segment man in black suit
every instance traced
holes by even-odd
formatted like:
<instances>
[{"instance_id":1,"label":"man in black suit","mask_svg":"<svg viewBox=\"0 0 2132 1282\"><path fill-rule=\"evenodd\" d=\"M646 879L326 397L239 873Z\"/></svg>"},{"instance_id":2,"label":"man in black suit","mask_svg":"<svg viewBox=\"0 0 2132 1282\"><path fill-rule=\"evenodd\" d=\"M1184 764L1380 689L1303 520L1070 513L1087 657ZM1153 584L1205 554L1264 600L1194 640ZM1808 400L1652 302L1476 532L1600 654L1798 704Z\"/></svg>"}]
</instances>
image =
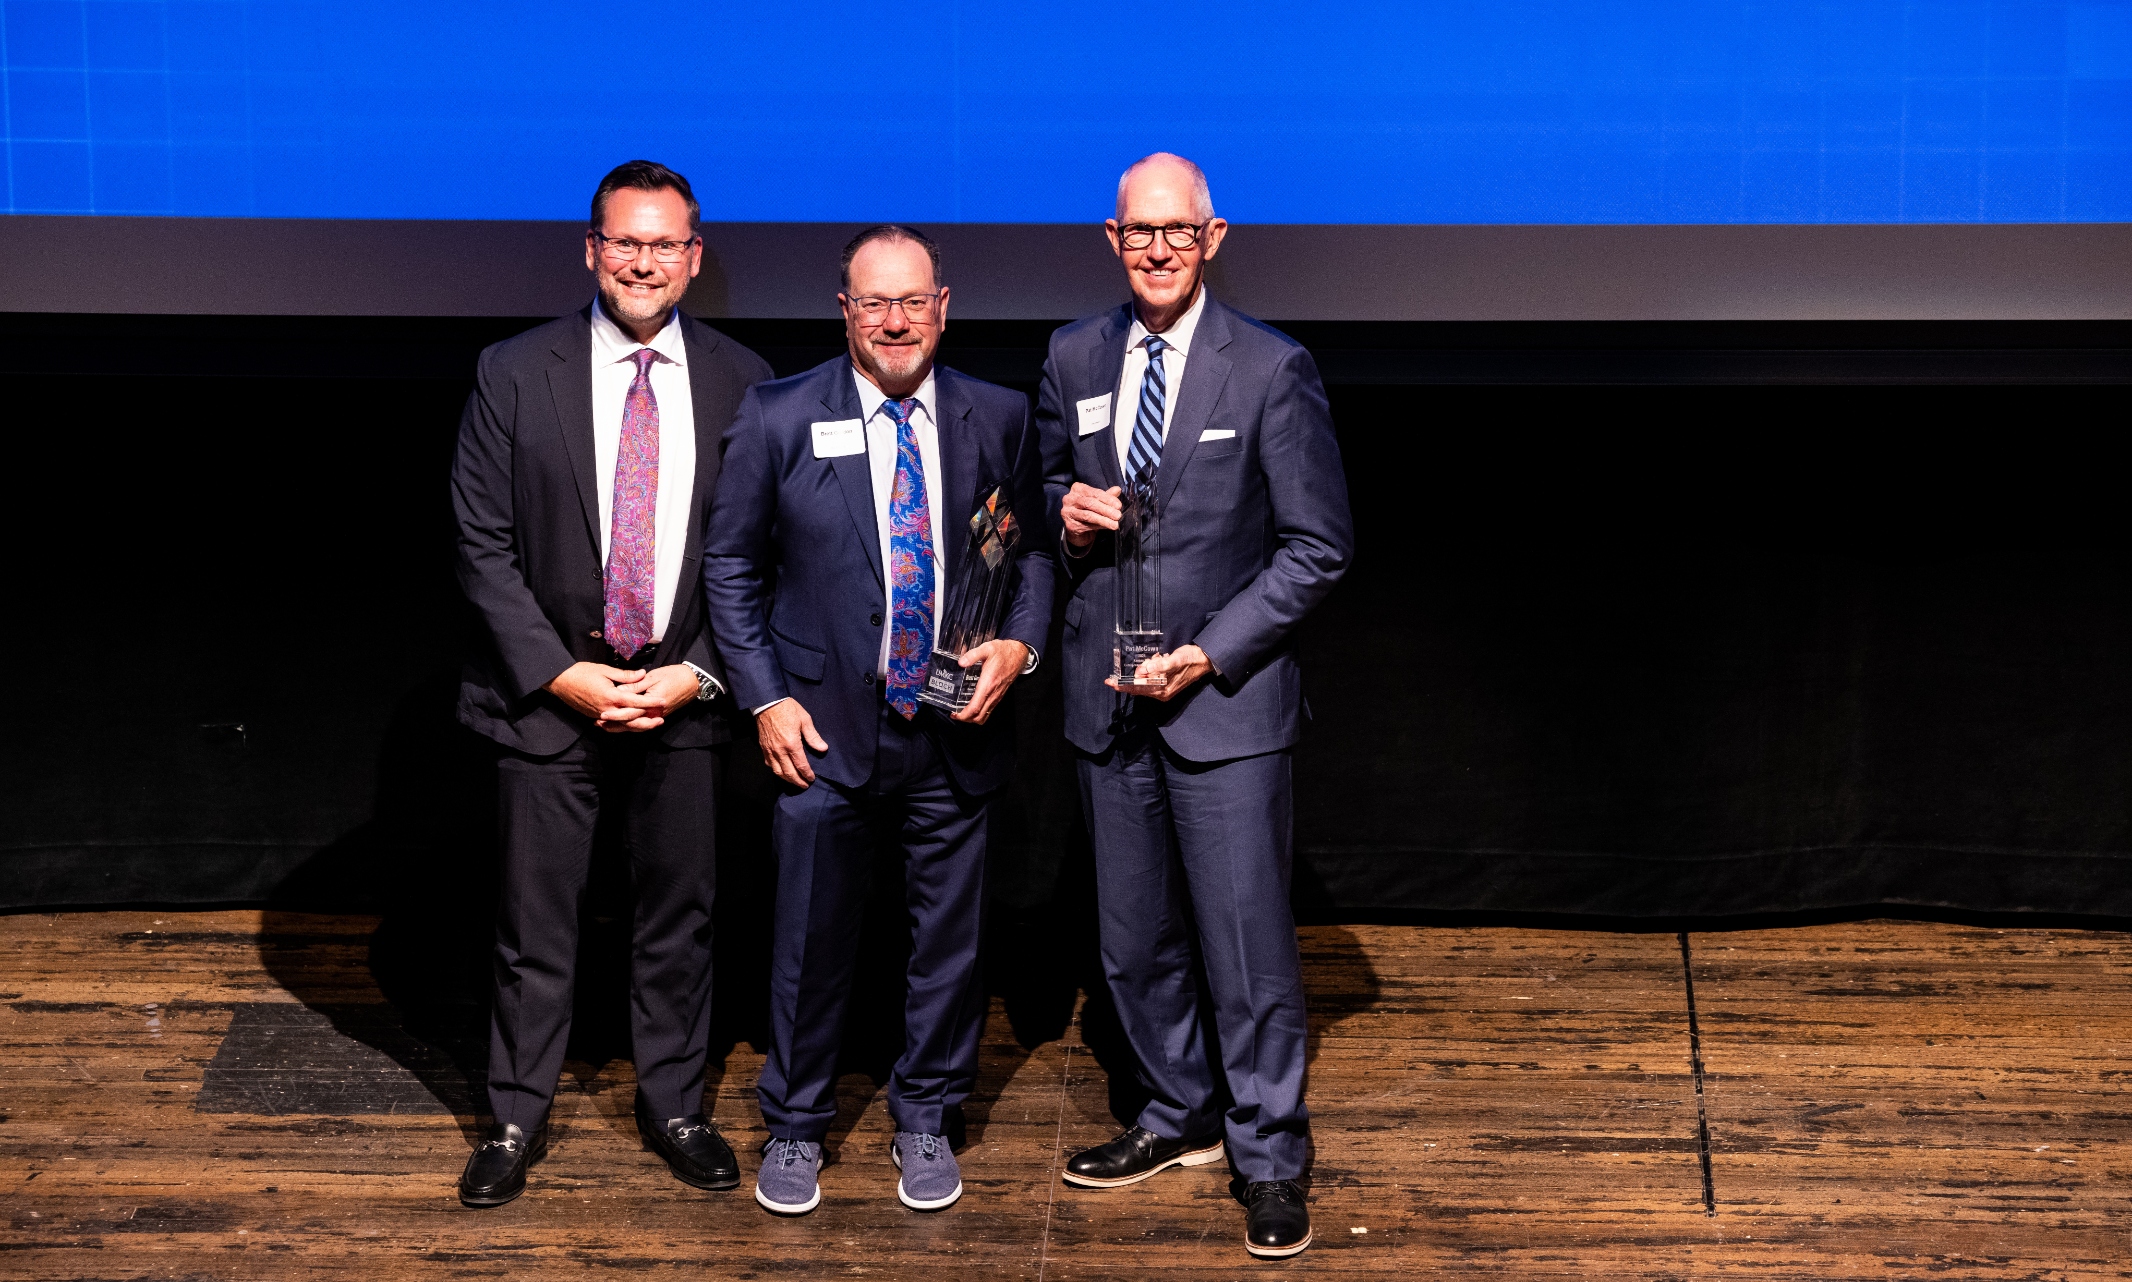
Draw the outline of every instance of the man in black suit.
<instances>
[{"instance_id":1,"label":"man in black suit","mask_svg":"<svg viewBox=\"0 0 2132 1282\"><path fill-rule=\"evenodd\" d=\"M640 1132L681 1181L706 1189L734 1188L740 1175L733 1153L702 1112L709 1015L714 818L724 681L706 619L699 574L704 515L720 469L719 439L748 388L771 373L761 358L677 310L701 262L698 205L684 177L654 162L631 161L607 175L593 197L585 253L598 293L587 308L486 349L462 423L452 474L460 582L488 634L462 679L459 719L498 744L502 882L497 914L488 1092L494 1122L461 1175L460 1198L470 1206L499 1206L523 1192L527 1168L546 1153L548 1115L569 1033L581 902L600 810L614 811L628 851L635 900L630 1011Z\"/></svg>"}]
</instances>

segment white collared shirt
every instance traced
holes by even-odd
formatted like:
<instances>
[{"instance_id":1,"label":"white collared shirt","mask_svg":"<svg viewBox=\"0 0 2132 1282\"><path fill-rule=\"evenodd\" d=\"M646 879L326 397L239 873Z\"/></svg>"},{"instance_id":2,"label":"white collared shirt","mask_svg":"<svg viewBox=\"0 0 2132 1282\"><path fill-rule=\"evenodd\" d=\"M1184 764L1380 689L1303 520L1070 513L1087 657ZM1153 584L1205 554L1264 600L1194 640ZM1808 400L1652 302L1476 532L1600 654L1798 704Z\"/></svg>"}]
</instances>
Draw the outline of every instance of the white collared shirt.
<instances>
[{"instance_id":1,"label":"white collared shirt","mask_svg":"<svg viewBox=\"0 0 2132 1282\"><path fill-rule=\"evenodd\" d=\"M1138 413L1141 389L1148 364L1146 341L1150 334L1135 311L1127 337L1126 354L1118 391L1114 397L1113 430L1120 475L1128 475L1131 441ZM1192 340L1208 294L1203 284L1192 306L1161 336L1168 347L1162 354L1165 394L1161 432L1165 445L1176 407Z\"/></svg>"},{"instance_id":2,"label":"white collared shirt","mask_svg":"<svg viewBox=\"0 0 2132 1282\"><path fill-rule=\"evenodd\" d=\"M891 537L890 511L898 448L898 428L883 408L889 398L853 364L852 368L864 425L884 587L883 627L875 673L886 676L893 617L893 586L888 580ZM917 440L931 526L935 581L934 602L934 628L936 637L948 588L942 526L941 471L935 378L930 371L913 396L917 402L909 418Z\"/></svg>"},{"instance_id":3,"label":"white collared shirt","mask_svg":"<svg viewBox=\"0 0 2132 1282\"><path fill-rule=\"evenodd\" d=\"M614 481L626 395L637 374L632 354L647 346L657 355L650 369L650 381L659 416L658 483L654 517L655 607L651 641L661 641L669 622L685 554L696 461L696 447L690 379L678 310L649 344L639 344L606 316L595 298L591 318L592 399L601 558L604 567L611 543Z\"/></svg>"}]
</instances>

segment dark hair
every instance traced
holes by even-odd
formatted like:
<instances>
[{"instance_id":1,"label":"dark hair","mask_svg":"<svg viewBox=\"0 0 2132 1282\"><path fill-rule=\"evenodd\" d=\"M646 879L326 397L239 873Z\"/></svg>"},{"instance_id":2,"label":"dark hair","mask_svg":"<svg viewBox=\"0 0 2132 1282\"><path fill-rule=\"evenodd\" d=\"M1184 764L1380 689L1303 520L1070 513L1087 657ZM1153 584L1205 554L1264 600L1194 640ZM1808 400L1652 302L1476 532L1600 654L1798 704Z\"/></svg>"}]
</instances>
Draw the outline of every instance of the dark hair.
<instances>
[{"instance_id":1,"label":"dark hair","mask_svg":"<svg viewBox=\"0 0 2132 1282\"><path fill-rule=\"evenodd\" d=\"M677 172L659 163L646 160L631 160L616 167L605 176L597 187L591 202L590 225L596 231L602 226L606 201L615 190L628 189L648 191L671 190L677 192L685 202L692 234L700 228L700 206L686 178Z\"/></svg>"},{"instance_id":2,"label":"dark hair","mask_svg":"<svg viewBox=\"0 0 2132 1282\"><path fill-rule=\"evenodd\" d=\"M847 244L842 253L840 271L841 287L848 291L850 267L858 251L866 245L878 241L908 241L922 246L928 255L936 289L941 283L940 251L934 241L916 229L896 224L881 224L862 231Z\"/></svg>"}]
</instances>

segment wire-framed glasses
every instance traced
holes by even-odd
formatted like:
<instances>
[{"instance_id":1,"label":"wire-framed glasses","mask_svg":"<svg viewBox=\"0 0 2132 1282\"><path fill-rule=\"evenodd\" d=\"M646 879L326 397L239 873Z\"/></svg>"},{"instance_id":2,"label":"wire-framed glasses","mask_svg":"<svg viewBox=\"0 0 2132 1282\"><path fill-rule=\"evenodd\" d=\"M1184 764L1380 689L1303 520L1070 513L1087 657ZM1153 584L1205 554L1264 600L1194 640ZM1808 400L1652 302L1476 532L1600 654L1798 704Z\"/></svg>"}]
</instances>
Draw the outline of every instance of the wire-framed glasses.
<instances>
[{"instance_id":1,"label":"wire-framed glasses","mask_svg":"<svg viewBox=\"0 0 2132 1282\"><path fill-rule=\"evenodd\" d=\"M933 316L939 297L939 292L908 295L897 299L874 296L850 296L849 301L869 323L883 318L891 306L900 306L907 318L916 322L926 322Z\"/></svg>"},{"instance_id":2,"label":"wire-framed glasses","mask_svg":"<svg viewBox=\"0 0 2132 1282\"><path fill-rule=\"evenodd\" d=\"M595 231L593 235L604 257L617 262L634 262L647 247L656 261L667 264L683 262L698 238L692 237L686 240L666 240L649 242L619 237L609 237Z\"/></svg>"}]
</instances>

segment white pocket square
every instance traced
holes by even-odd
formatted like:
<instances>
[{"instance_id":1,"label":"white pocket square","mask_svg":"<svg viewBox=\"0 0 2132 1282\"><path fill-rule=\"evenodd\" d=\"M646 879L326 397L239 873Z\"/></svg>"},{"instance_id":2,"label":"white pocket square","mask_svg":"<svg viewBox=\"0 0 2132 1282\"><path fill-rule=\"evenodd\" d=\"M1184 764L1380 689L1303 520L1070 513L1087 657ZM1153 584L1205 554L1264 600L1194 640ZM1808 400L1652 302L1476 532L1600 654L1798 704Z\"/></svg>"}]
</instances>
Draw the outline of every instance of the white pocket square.
<instances>
[{"instance_id":1,"label":"white pocket square","mask_svg":"<svg viewBox=\"0 0 2132 1282\"><path fill-rule=\"evenodd\" d=\"M1202 443L1235 438L1236 432L1232 429L1210 429L1204 431L1199 439Z\"/></svg>"}]
</instances>

